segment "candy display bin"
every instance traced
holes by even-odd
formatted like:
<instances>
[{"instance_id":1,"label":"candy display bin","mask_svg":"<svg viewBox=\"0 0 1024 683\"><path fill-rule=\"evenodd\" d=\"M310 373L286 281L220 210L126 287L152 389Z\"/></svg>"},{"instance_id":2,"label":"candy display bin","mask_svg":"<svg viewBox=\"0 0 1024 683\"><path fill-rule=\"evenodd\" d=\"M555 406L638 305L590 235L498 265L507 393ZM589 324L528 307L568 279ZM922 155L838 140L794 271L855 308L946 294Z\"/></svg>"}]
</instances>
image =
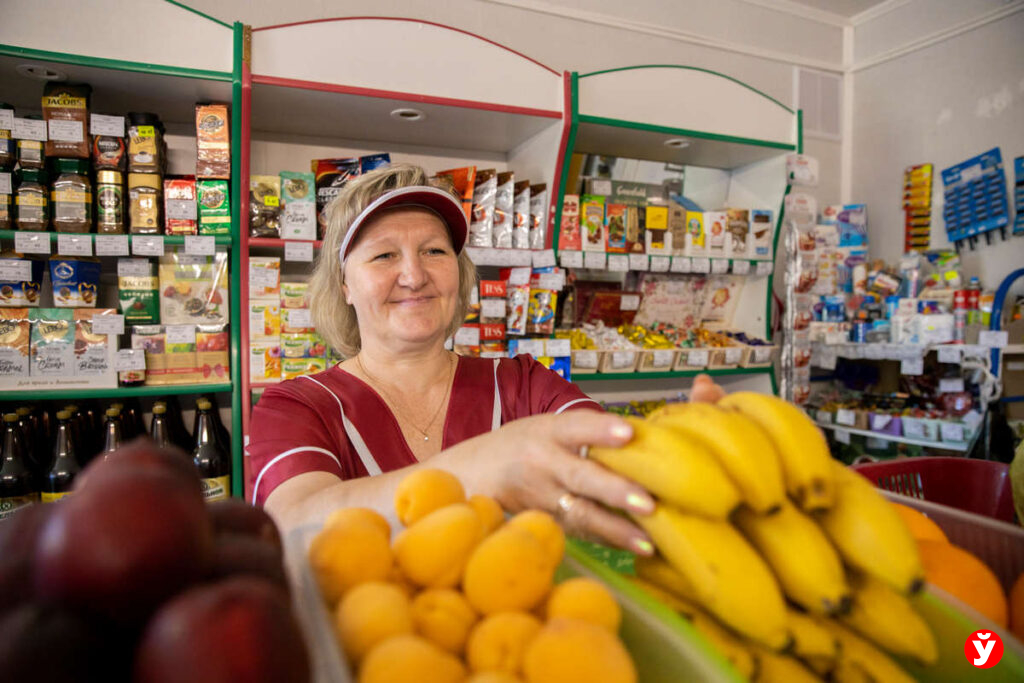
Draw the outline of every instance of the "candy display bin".
<instances>
[{"instance_id":1,"label":"candy display bin","mask_svg":"<svg viewBox=\"0 0 1024 683\"><path fill-rule=\"evenodd\" d=\"M869 427L871 431L898 437L902 435L902 420L900 416L887 413L875 413L873 412L869 414Z\"/></svg>"},{"instance_id":2,"label":"candy display bin","mask_svg":"<svg viewBox=\"0 0 1024 683\"><path fill-rule=\"evenodd\" d=\"M673 369L676 371L691 371L707 369L710 357L711 349L703 348L681 348L678 353L676 362Z\"/></svg>"},{"instance_id":3,"label":"candy display bin","mask_svg":"<svg viewBox=\"0 0 1024 683\"><path fill-rule=\"evenodd\" d=\"M609 350L605 351L599 367L599 372L604 373L631 373L635 371L640 358L641 352L636 350Z\"/></svg>"},{"instance_id":4,"label":"candy display bin","mask_svg":"<svg viewBox=\"0 0 1024 683\"><path fill-rule=\"evenodd\" d=\"M648 372L662 372L671 371L675 365L677 361L678 350L672 349L648 349L640 352L640 356L636 371L641 373Z\"/></svg>"},{"instance_id":5,"label":"candy display bin","mask_svg":"<svg viewBox=\"0 0 1024 683\"><path fill-rule=\"evenodd\" d=\"M768 367L772 365L773 359L778 346L774 345L760 345L756 346L748 345L744 345L744 353L740 362L740 366L746 368L753 368Z\"/></svg>"},{"instance_id":6,"label":"candy display bin","mask_svg":"<svg viewBox=\"0 0 1024 683\"><path fill-rule=\"evenodd\" d=\"M571 352L571 371L573 375L588 374L593 374L598 372L603 352L593 349L573 349Z\"/></svg>"}]
</instances>

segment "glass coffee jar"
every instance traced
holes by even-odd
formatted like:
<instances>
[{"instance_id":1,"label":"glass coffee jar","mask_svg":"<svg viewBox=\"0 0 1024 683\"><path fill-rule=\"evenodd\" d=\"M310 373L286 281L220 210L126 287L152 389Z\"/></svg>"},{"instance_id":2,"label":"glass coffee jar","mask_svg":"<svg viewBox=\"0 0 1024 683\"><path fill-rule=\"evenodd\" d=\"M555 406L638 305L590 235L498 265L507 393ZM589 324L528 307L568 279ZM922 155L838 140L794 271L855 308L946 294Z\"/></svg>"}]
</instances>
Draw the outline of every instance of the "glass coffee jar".
<instances>
[{"instance_id":1,"label":"glass coffee jar","mask_svg":"<svg viewBox=\"0 0 1024 683\"><path fill-rule=\"evenodd\" d=\"M14 198L14 224L16 229L31 231L45 231L49 229L50 221L50 206L46 172L40 169L30 168L21 168L15 175L17 186Z\"/></svg>"},{"instance_id":2,"label":"glass coffee jar","mask_svg":"<svg viewBox=\"0 0 1024 683\"><path fill-rule=\"evenodd\" d=\"M92 187L89 177L89 161L82 159L56 159L53 165L57 175L51 189L52 222L54 231L68 233L88 233L92 231Z\"/></svg>"},{"instance_id":3,"label":"glass coffee jar","mask_svg":"<svg viewBox=\"0 0 1024 683\"><path fill-rule=\"evenodd\" d=\"M101 170L96 172L96 226L98 234L121 234L125 232L125 218L124 185L123 175L120 171L106 170Z\"/></svg>"}]
</instances>

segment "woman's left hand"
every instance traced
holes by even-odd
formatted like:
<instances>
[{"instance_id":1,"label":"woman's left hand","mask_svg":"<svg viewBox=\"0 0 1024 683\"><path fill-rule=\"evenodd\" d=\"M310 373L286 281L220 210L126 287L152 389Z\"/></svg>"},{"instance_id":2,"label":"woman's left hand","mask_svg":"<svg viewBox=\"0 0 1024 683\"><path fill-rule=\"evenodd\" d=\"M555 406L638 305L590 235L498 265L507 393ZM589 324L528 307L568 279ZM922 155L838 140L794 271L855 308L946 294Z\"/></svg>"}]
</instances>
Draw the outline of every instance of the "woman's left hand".
<instances>
[{"instance_id":1,"label":"woman's left hand","mask_svg":"<svg viewBox=\"0 0 1024 683\"><path fill-rule=\"evenodd\" d=\"M704 374L700 374L695 379L690 395L690 401L695 402L716 403L724 397L726 393L722 387L715 383L713 379L708 375Z\"/></svg>"}]
</instances>

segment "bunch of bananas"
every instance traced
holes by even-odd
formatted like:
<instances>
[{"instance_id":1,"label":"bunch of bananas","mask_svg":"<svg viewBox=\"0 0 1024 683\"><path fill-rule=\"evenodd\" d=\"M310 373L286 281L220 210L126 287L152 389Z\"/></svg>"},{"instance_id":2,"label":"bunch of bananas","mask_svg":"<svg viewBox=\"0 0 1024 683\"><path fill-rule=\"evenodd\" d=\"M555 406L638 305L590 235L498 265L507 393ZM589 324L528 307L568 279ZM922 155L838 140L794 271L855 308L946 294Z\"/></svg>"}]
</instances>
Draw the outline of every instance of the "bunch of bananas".
<instances>
[{"instance_id":1,"label":"bunch of bananas","mask_svg":"<svg viewBox=\"0 0 1024 683\"><path fill-rule=\"evenodd\" d=\"M654 514L634 518L654 542L659 552L655 558L636 558L636 583L687 618L744 675L760 681L813 681L830 674L835 681L913 681L883 650L930 665L938 659L936 639L907 598L924 586L924 573L914 540L896 511L867 481L831 458L824 436L800 409L776 397L740 391L715 404L669 403L643 420L630 417L635 439L622 448L590 448L589 457L646 487L659 500Z\"/></svg>"}]
</instances>

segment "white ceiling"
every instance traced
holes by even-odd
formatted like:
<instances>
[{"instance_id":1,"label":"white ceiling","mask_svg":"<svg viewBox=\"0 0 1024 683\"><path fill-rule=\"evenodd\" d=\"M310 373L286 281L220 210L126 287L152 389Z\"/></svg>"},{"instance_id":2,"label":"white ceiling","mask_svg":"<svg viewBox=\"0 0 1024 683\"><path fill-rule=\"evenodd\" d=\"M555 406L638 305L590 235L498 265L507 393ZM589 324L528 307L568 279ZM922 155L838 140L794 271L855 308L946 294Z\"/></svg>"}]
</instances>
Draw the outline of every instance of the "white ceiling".
<instances>
[{"instance_id":1,"label":"white ceiling","mask_svg":"<svg viewBox=\"0 0 1024 683\"><path fill-rule=\"evenodd\" d=\"M849 19L877 5L883 4L886 0L789 0L792 2L826 12L828 12Z\"/></svg>"}]
</instances>

